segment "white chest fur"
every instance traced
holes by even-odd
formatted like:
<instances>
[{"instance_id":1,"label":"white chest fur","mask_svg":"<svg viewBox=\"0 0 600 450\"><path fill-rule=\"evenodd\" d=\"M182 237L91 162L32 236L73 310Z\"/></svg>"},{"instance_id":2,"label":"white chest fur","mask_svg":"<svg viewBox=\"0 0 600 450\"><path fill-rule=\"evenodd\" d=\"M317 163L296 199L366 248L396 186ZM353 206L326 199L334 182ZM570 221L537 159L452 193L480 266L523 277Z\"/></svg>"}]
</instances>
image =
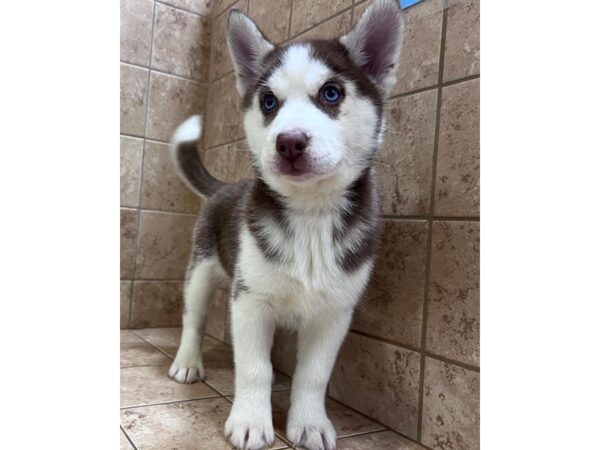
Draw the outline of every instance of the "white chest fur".
<instances>
[{"instance_id":1,"label":"white chest fur","mask_svg":"<svg viewBox=\"0 0 600 450\"><path fill-rule=\"evenodd\" d=\"M277 262L266 258L259 248L255 239L245 227L242 229L239 262L239 271L250 291L262 297L269 303L279 322L293 327L298 321L323 313L331 313L337 310L353 308L360 298L366 286L372 267L372 262L368 262L354 272L345 272L336 261L336 252L332 237L333 221L331 217L325 216L302 217L290 217L288 225L291 232L286 236L280 227L270 227L268 231L271 239L282 251L282 262Z\"/></svg>"}]
</instances>

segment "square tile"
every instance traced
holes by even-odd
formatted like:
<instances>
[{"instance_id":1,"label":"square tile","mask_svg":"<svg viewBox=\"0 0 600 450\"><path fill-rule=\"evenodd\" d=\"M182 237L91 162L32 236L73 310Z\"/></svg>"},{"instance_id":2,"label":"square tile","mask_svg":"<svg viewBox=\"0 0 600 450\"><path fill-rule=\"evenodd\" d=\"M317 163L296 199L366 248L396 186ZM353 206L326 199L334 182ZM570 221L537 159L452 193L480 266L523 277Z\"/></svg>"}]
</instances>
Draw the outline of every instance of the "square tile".
<instances>
[{"instance_id":1,"label":"square tile","mask_svg":"<svg viewBox=\"0 0 600 450\"><path fill-rule=\"evenodd\" d=\"M152 72L150 79L150 87L148 113L148 131L146 136L151 139L168 142L177 126L190 116L204 112L206 103L206 85L173 76Z\"/></svg>"},{"instance_id":2,"label":"square tile","mask_svg":"<svg viewBox=\"0 0 600 450\"><path fill-rule=\"evenodd\" d=\"M233 143L211 148L202 152L202 161L209 172L218 179L227 182L236 182L245 179L251 179L255 176L249 151L245 140L241 140Z\"/></svg>"},{"instance_id":3,"label":"square tile","mask_svg":"<svg viewBox=\"0 0 600 450\"><path fill-rule=\"evenodd\" d=\"M120 275L122 279L129 279L133 278L135 265L135 255L137 232L138 213L137 210L121 208L120 211Z\"/></svg>"},{"instance_id":4,"label":"square tile","mask_svg":"<svg viewBox=\"0 0 600 450\"><path fill-rule=\"evenodd\" d=\"M209 310L205 332L210 335L219 340L224 342L227 331L226 317L228 305L228 291L218 289L216 293Z\"/></svg>"},{"instance_id":5,"label":"square tile","mask_svg":"<svg viewBox=\"0 0 600 450\"><path fill-rule=\"evenodd\" d=\"M140 185L141 181L142 163L143 147L144 143L142 139L123 137L120 138L120 200L121 206L126 206L135 207L139 206Z\"/></svg>"},{"instance_id":6,"label":"square tile","mask_svg":"<svg viewBox=\"0 0 600 450\"><path fill-rule=\"evenodd\" d=\"M295 36L322 21L345 9L352 6L352 0L295 0L293 4L291 24L291 36Z\"/></svg>"},{"instance_id":7,"label":"square tile","mask_svg":"<svg viewBox=\"0 0 600 450\"><path fill-rule=\"evenodd\" d=\"M472 450L479 449L479 429L480 423L479 400L479 374L447 363L426 357L425 369L422 432L421 441L426 445L434 449L451 449Z\"/></svg>"},{"instance_id":8,"label":"square tile","mask_svg":"<svg viewBox=\"0 0 600 450\"><path fill-rule=\"evenodd\" d=\"M161 403L206 398L211 397L216 397L219 395L204 383L200 382L189 384L180 384L172 380L168 376L168 365L162 366L151 366L122 368L120 371L120 404L122 408Z\"/></svg>"},{"instance_id":9,"label":"square tile","mask_svg":"<svg viewBox=\"0 0 600 450\"><path fill-rule=\"evenodd\" d=\"M191 215L145 211L141 211L139 230L139 240L137 262L136 278L149 279L160 279L183 280L184 278L191 249L191 240L196 217Z\"/></svg>"},{"instance_id":10,"label":"square tile","mask_svg":"<svg viewBox=\"0 0 600 450\"><path fill-rule=\"evenodd\" d=\"M336 432L338 439L355 434L383 430L386 428L330 398L326 398L326 409L328 416L332 423ZM290 405L290 391L274 392L272 398L273 424L277 433L285 436L287 415Z\"/></svg>"},{"instance_id":11,"label":"square tile","mask_svg":"<svg viewBox=\"0 0 600 450\"><path fill-rule=\"evenodd\" d=\"M436 222L433 225L430 284L429 290L426 349L434 353L458 361L475 366L479 366L479 342L480 320L479 297L479 269L480 247L479 222Z\"/></svg>"},{"instance_id":12,"label":"square tile","mask_svg":"<svg viewBox=\"0 0 600 450\"><path fill-rule=\"evenodd\" d=\"M227 44L227 29L228 13L226 12L213 20L212 27L212 36L210 60L210 72L209 79L212 81L234 70L233 64L229 52ZM234 8L246 12L247 10L247 2L244 0L240 0L223 9L229 9Z\"/></svg>"},{"instance_id":13,"label":"square tile","mask_svg":"<svg viewBox=\"0 0 600 450\"><path fill-rule=\"evenodd\" d=\"M445 42L444 77L444 81L449 81L477 74L480 70L480 15L479 0L449 0L448 5L446 37Z\"/></svg>"},{"instance_id":14,"label":"square tile","mask_svg":"<svg viewBox=\"0 0 600 450\"><path fill-rule=\"evenodd\" d=\"M231 450L231 446L227 442L223 435L224 424L229 414L231 404L222 398L216 398L160 405L121 410L121 424L137 447L144 450L185 449ZM277 440L273 449L279 449L288 447L281 440Z\"/></svg>"},{"instance_id":15,"label":"square tile","mask_svg":"<svg viewBox=\"0 0 600 450\"><path fill-rule=\"evenodd\" d=\"M417 436L418 407L420 376L420 354L386 343L352 333L349 333L338 357L329 385L329 395L335 399L395 430L413 439Z\"/></svg>"},{"instance_id":16,"label":"square tile","mask_svg":"<svg viewBox=\"0 0 600 450\"><path fill-rule=\"evenodd\" d=\"M291 377L294 373L296 361L296 351L297 333L286 329L277 329L274 338L271 357L274 368Z\"/></svg>"},{"instance_id":17,"label":"square tile","mask_svg":"<svg viewBox=\"0 0 600 450\"><path fill-rule=\"evenodd\" d=\"M390 95L392 96L422 88L436 85L438 81L444 0L430 0L410 7L402 12L405 22L403 45L401 51L398 72L398 80ZM354 23L357 22L372 1L371 0L354 7Z\"/></svg>"},{"instance_id":18,"label":"square tile","mask_svg":"<svg viewBox=\"0 0 600 450\"><path fill-rule=\"evenodd\" d=\"M201 203L200 197L191 191L180 178L171 160L169 145L156 142L146 142L144 161L144 173L142 187L142 208L155 209L175 212L196 214L199 210Z\"/></svg>"},{"instance_id":19,"label":"square tile","mask_svg":"<svg viewBox=\"0 0 600 450\"><path fill-rule=\"evenodd\" d=\"M129 331L123 330L121 333L120 356L120 367L147 366L164 366L171 363L171 359L152 346Z\"/></svg>"},{"instance_id":20,"label":"square tile","mask_svg":"<svg viewBox=\"0 0 600 450\"><path fill-rule=\"evenodd\" d=\"M425 448L391 431L387 431L377 433L346 438L338 441L337 450L371 450L375 449L404 450L425 450Z\"/></svg>"},{"instance_id":21,"label":"square tile","mask_svg":"<svg viewBox=\"0 0 600 450\"><path fill-rule=\"evenodd\" d=\"M202 81L208 81L208 72L210 53L211 33L210 20L157 2L155 19L152 58L152 68L173 74Z\"/></svg>"},{"instance_id":22,"label":"square tile","mask_svg":"<svg viewBox=\"0 0 600 450\"><path fill-rule=\"evenodd\" d=\"M436 215L453 216L479 216L480 194L479 190L480 182L480 129L479 125L480 111L479 80L476 79L443 88L441 110L437 161L435 203L434 210Z\"/></svg>"},{"instance_id":23,"label":"square tile","mask_svg":"<svg viewBox=\"0 0 600 450\"><path fill-rule=\"evenodd\" d=\"M125 329L129 327L130 311L131 297L132 281L120 281L120 328Z\"/></svg>"},{"instance_id":24,"label":"square tile","mask_svg":"<svg viewBox=\"0 0 600 450\"><path fill-rule=\"evenodd\" d=\"M272 42L277 44L287 40L289 32L289 22L292 0L254 0L249 3L249 15L255 22L266 37Z\"/></svg>"},{"instance_id":25,"label":"square tile","mask_svg":"<svg viewBox=\"0 0 600 450\"><path fill-rule=\"evenodd\" d=\"M386 219L383 222L381 243L373 274L363 301L359 305L356 311L352 328L373 335L392 340L415 347L420 347L423 305L424 299L428 226L426 221Z\"/></svg>"},{"instance_id":26,"label":"square tile","mask_svg":"<svg viewBox=\"0 0 600 450\"><path fill-rule=\"evenodd\" d=\"M173 282L153 281L139 281L135 280L133 287L132 302L130 323L132 328L154 327L177 326L181 325L183 304L182 286L182 282L177 281Z\"/></svg>"},{"instance_id":27,"label":"square tile","mask_svg":"<svg viewBox=\"0 0 600 450\"><path fill-rule=\"evenodd\" d=\"M385 124L386 130L384 143L375 160L380 179L380 189L382 212L388 215L424 215L429 214L435 132L437 90L433 90L391 100L385 104Z\"/></svg>"},{"instance_id":28,"label":"square tile","mask_svg":"<svg viewBox=\"0 0 600 450\"><path fill-rule=\"evenodd\" d=\"M120 60L139 65L148 66L149 64L152 33L152 23L154 4L153 0L122 0L120 3Z\"/></svg>"},{"instance_id":29,"label":"square tile","mask_svg":"<svg viewBox=\"0 0 600 450\"><path fill-rule=\"evenodd\" d=\"M146 107L148 88L148 69L136 67L125 64L120 64L120 129L121 133L139 136L144 136L146 115Z\"/></svg>"},{"instance_id":30,"label":"square tile","mask_svg":"<svg viewBox=\"0 0 600 450\"><path fill-rule=\"evenodd\" d=\"M241 117L241 100L235 85L236 85L235 73L232 73L211 84L208 94L207 106L209 105L206 116L205 125L205 147L208 148L240 139L244 137L244 132Z\"/></svg>"},{"instance_id":31,"label":"square tile","mask_svg":"<svg viewBox=\"0 0 600 450\"><path fill-rule=\"evenodd\" d=\"M339 15L334 17L327 21L305 31L293 38L292 41L302 41L310 39L335 39L344 35L350 31L351 27L352 14L351 9Z\"/></svg>"},{"instance_id":32,"label":"square tile","mask_svg":"<svg viewBox=\"0 0 600 450\"><path fill-rule=\"evenodd\" d=\"M212 0L163 0L163 2L201 15L210 19L211 15L211 11L214 1Z\"/></svg>"}]
</instances>

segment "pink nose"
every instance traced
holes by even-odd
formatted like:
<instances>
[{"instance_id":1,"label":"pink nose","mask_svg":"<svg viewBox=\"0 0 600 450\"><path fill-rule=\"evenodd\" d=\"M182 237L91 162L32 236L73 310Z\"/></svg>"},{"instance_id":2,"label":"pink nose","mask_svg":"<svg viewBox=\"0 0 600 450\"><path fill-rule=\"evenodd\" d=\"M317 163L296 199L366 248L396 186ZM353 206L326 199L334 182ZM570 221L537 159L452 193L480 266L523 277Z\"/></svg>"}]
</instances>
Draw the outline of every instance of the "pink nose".
<instances>
[{"instance_id":1,"label":"pink nose","mask_svg":"<svg viewBox=\"0 0 600 450\"><path fill-rule=\"evenodd\" d=\"M297 131L293 131L291 132L281 133L277 136L276 145L277 152L282 156L291 161L293 161L304 153L309 141L308 137L305 133Z\"/></svg>"}]
</instances>

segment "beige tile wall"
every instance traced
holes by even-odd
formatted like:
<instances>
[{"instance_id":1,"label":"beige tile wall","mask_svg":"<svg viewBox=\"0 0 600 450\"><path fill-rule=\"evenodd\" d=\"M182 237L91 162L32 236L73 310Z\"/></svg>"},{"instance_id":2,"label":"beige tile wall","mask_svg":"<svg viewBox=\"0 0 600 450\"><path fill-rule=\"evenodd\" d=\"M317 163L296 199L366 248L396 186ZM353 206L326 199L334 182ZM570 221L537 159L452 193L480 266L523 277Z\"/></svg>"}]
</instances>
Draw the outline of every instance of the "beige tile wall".
<instances>
[{"instance_id":1,"label":"beige tile wall","mask_svg":"<svg viewBox=\"0 0 600 450\"><path fill-rule=\"evenodd\" d=\"M399 78L385 109L387 122L386 142L377 159L384 221L383 241L373 280L355 316L351 332L342 349L329 386L329 395L431 449L479 449L479 2L475 0L427 0L406 10L406 31ZM205 111L205 133L202 157L210 172L230 182L252 174L239 114L239 101L225 39L227 11L233 7L249 12L269 36L279 43L313 37L333 37L348 31L372 0L213 0L173 0L166 2L139 1L121 0L133 6L122 8L127 18L121 27L133 35L122 37L122 207L122 297L122 320L136 327L178 324L181 281L188 249L184 242L198 206L174 177L164 158L164 142L176 124L192 112ZM273 355L274 366L290 375L294 367L294 335L277 332ZM210 334L228 342L226 292L219 292L208 326ZM201 53L191 62L183 54L192 48ZM168 38L175 33L182 41L175 48ZM204 40L198 44L191 26ZM185 23L186 31L173 30ZM147 43L153 33L155 44Z\"/></svg>"},{"instance_id":2,"label":"beige tile wall","mask_svg":"<svg viewBox=\"0 0 600 450\"><path fill-rule=\"evenodd\" d=\"M182 285L190 248L190 240L195 218L201 204L199 199L187 189L174 172L169 159L167 142L176 125L191 114L205 112L212 23L209 0L121 0L121 270L121 328L133 328L181 325Z\"/></svg>"}]
</instances>

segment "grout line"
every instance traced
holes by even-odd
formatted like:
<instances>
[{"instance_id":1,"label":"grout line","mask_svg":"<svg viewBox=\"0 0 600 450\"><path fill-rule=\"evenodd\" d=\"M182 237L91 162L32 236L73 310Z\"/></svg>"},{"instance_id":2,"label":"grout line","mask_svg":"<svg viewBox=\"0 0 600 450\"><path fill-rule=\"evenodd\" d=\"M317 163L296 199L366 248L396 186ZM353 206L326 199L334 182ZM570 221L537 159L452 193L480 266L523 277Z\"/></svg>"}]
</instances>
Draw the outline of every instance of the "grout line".
<instances>
[{"instance_id":1,"label":"grout line","mask_svg":"<svg viewBox=\"0 0 600 450\"><path fill-rule=\"evenodd\" d=\"M436 84L433 85L415 89L391 96L385 100L386 104L394 100L405 97L418 94L421 93L438 89L439 86Z\"/></svg>"},{"instance_id":2,"label":"grout line","mask_svg":"<svg viewBox=\"0 0 600 450\"><path fill-rule=\"evenodd\" d=\"M135 139L145 140L151 143L158 143L163 144L170 145L170 142L152 138L148 138L143 136L136 135L120 132L120 137L123 137Z\"/></svg>"},{"instance_id":3,"label":"grout line","mask_svg":"<svg viewBox=\"0 0 600 450\"><path fill-rule=\"evenodd\" d=\"M281 44L288 43L292 40L290 39L295 39L305 34L323 24L353 9L353 3L350 6L343 9L321 21L300 32L293 36L291 36L285 41Z\"/></svg>"},{"instance_id":4,"label":"grout line","mask_svg":"<svg viewBox=\"0 0 600 450\"><path fill-rule=\"evenodd\" d=\"M149 212L165 214L170 214L183 216L192 217L196 217L198 214L198 212L194 213L184 213L172 211L157 209L142 207L138 207L140 208L136 208L141 212Z\"/></svg>"},{"instance_id":5,"label":"grout line","mask_svg":"<svg viewBox=\"0 0 600 450\"><path fill-rule=\"evenodd\" d=\"M234 140L228 142L216 144L209 147L205 147L202 151L205 152L210 150L215 149L222 146L228 145L239 142L245 140L245 137L241 137L243 138L238 138Z\"/></svg>"},{"instance_id":6,"label":"grout line","mask_svg":"<svg viewBox=\"0 0 600 450\"><path fill-rule=\"evenodd\" d=\"M442 87L446 87L480 78L480 74L475 74L477 75L473 75L442 83L437 83L433 85L415 89L398 94L392 96L386 99L386 103L399 98L405 97L416 94L433 90L437 89L441 86Z\"/></svg>"},{"instance_id":7,"label":"grout line","mask_svg":"<svg viewBox=\"0 0 600 450\"><path fill-rule=\"evenodd\" d=\"M232 2L225 7L223 11L222 11L218 14L211 20L215 21L216 20L229 10L237 1L238 0L233 0Z\"/></svg>"},{"instance_id":8,"label":"grout line","mask_svg":"<svg viewBox=\"0 0 600 450\"><path fill-rule=\"evenodd\" d=\"M210 380L207 381L206 379L204 380L202 380L202 382L209 386L212 389L217 392L218 392L221 397L226 398L226 395L230 395L233 396L233 394L224 394L215 387L214 386L210 384Z\"/></svg>"},{"instance_id":9,"label":"grout line","mask_svg":"<svg viewBox=\"0 0 600 450\"><path fill-rule=\"evenodd\" d=\"M442 88L444 64L445 52L445 45L447 22L447 2L444 0L444 5L441 36L439 61L437 94L436 115L434 145L432 160L432 173L430 197L430 216L428 220L428 231L426 261L421 328L421 347L422 351L420 363L420 375L418 407L417 441L421 441L422 435L425 368L425 360L427 332L428 305L429 289L431 274L432 244L433 232L433 221L435 197L438 147L439 147L440 121L442 102Z\"/></svg>"},{"instance_id":10,"label":"grout line","mask_svg":"<svg viewBox=\"0 0 600 450\"><path fill-rule=\"evenodd\" d=\"M480 74L477 74L453 80L442 83L442 87L446 87L465 82L473 80L478 79L480 78Z\"/></svg>"},{"instance_id":11,"label":"grout line","mask_svg":"<svg viewBox=\"0 0 600 450\"><path fill-rule=\"evenodd\" d=\"M145 137L146 141L152 143L157 143L166 145L170 145L172 143L169 141L165 141L157 139Z\"/></svg>"},{"instance_id":12,"label":"grout line","mask_svg":"<svg viewBox=\"0 0 600 450\"><path fill-rule=\"evenodd\" d=\"M184 76L175 74L168 72L149 66L144 66L124 61L121 60L120 63L129 66L144 69L153 72L168 76L196 84L203 85L207 87L209 83L206 81L202 81Z\"/></svg>"},{"instance_id":13,"label":"grout line","mask_svg":"<svg viewBox=\"0 0 600 450\"><path fill-rule=\"evenodd\" d=\"M413 352L420 353L422 352L422 350L409 344L402 343L398 341L378 336L370 333L365 332L358 330L352 329L349 331L357 335L366 337L375 340L409 350Z\"/></svg>"},{"instance_id":14,"label":"grout line","mask_svg":"<svg viewBox=\"0 0 600 450\"><path fill-rule=\"evenodd\" d=\"M137 450L137 448L133 442L132 440L124 429L123 426L120 426L120 429L121 431L124 435L134 450Z\"/></svg>"},{"instance_id":15,"label":"grout line","mask_svg":"<svg viewBox=\"0 0 600 450\"><path fill-rule=\"evenodd\" d=\"M132 278L135 279L138 268L138 261L140 241L140 229L141 215L140 206L142 202L142 196L144 173L144 164L146 149L146 142L145 137L148 131L148 114L150 99L150 82L151 70L148 70L146 97L146 104L144 120L144 136L143 140L141 164L140 177L140 186L137 209L136 236L133 271ZM154 38L154 29L156 13L156 4L154 2L153 7L151 33L151 40L149 61L151 62L152 58ZM131 327L132 320L134 284L132 281L131 286L129 306L129 314L128 327Z\"/></svg>"},{"instance_id":16,"label":"grout line","mask_svg":"<svg viewBox=\"0 0 600 450\"><path fill-rule=\"evenodd\" d=\"M138 278L130 280L134 282L139 282L141 281L146 282L150 281L151 282L183 282L186 280L184 279L171 279L151 278ZM159 327L143 327L146 328L164 328L161 326ZM135 330L140 328L130 328L131 330Z\"/></svg>"},{"instance_id":17,"label":"grout line","mask_svg":"<svg viewBox=\"0 0 600 450\"><path fill-rule=\"evenodd\" d=\"M366 435L381 433L383 432L390 431L389 428L382 425L378 425L383 428L373 430L365 431L360 431L356 433L342 436L337 436L337 440L348 439L358 437ZM345 404L344 407L346 407Z\"/></svg>"},{"instance_id":18,"label":"grout line","mask_svg":"<svg viewBox=\"0 0 600 450\"><path fill-rule=\"evenodd\" d=\"M235 69L233 69L223 74L220 74L220 75L209 82L210 84L214 83L218 81L235 72Z\"/></svg>"},{"instance_id":19,"label":"grout line","mask_svg":"<svg viewBox=\"0 0 600 450\"><path fill-rule=\"evenodd\" d=\"M130 330L130 331L145 342L147 343L166 356L171 360L173 361L175 359L171 356L165 351L156 345L149 341L144 338L135 332L135 329Z\"/></svg>"},{"instance_id":20,"label":"grout line","mask_svg":"<svg viewBox=\"0 0 600 450\"><path fill-rule=\"evenodd\" d=\"M288 29L288 35L287 40L289 40L291 36L292 17L293 14L294 0L291 0L289 16Z\"/></svg>"},{"instance_id":21,"label":"grout line","mask_svg":"<svg viewBox=\"0 0 600 450\"><path fill-rule=\"evenodd\" d=\"M423 351L422 354L426 357L431 359L435 359L439 361L459 367L473 372L480 373L480 368L469 364L458 361L439 355L433 353L428 351Z\"/></svg>"},{"instance_id":22,"label":"grout line","mask_svg":"<svg viewBox=\"0 0 600 450\"><path fill-rule=\"evenodd\" d=\"M169 367L169 364L140 364L138 365L132 365L120 366L120 370L134 369L136 368L155 367Z\"/></svg>"},{"instance_id":23,"label":"grout line","mask_svg":"<svg viewBox=\"0 0 600 450\"><path fill-rule=\"evenodd\" d=\"M398 220L398 219L409 220L428 220L431 218L435 221L468 221L479 222L480 218L475 216L471 217L467 216L445 216L413 215L389 215L383 214L379 216L383 219Z\"/></svg>"},{"instance_id":24,"label":"grout line","mask_svg":"<svg viewBox=\"0 0 600 450\"><path fill-rule=\"evenodd\" d=\"M200 401L204 400L222 398L221 394L208 397L203 397L181 400L177 400L161 402L152 403L121 407L120 406L120 411L132 409L136 409L148 407L166 405L180 403L186 403L196 401Z\"/></svg>"},{"instance_id":25,"label":"grout line","mask_svg":"<svg viewBox=\"0 0 600 450\"><path fill-rule=\"evenodd\" d=\"M164 1L159 0L155 0L156 2L165 6L191 14L207 20L212 20L211 18L203 15L199 13L177 6L175 6Z\"/></svg>"},{"instance_id":26,"label":"grout line","mask_svg":"<svg viewBox=\"0 0 600 450\"><path fill-rule=\"evenodd\" d=\"M134 139L139 139L143 140L144 138L143 136L139 136L137 135L120 132L120 137L124 137Z\"/></svg>"},{"instance_id":27,"label":"grout line","mask_svg":"<svg viewBox=\"0 0 600 450\"><path fill-rule=\"evenodd\" d=\"M360 336L362 336L398 347L417 353L420 353L424 356L451 364L479 373L481 368L440 355L427 350L422 349L390 339L382 337L358 330L351 329L350 332Z\"/></svg>"}]
</instances>

